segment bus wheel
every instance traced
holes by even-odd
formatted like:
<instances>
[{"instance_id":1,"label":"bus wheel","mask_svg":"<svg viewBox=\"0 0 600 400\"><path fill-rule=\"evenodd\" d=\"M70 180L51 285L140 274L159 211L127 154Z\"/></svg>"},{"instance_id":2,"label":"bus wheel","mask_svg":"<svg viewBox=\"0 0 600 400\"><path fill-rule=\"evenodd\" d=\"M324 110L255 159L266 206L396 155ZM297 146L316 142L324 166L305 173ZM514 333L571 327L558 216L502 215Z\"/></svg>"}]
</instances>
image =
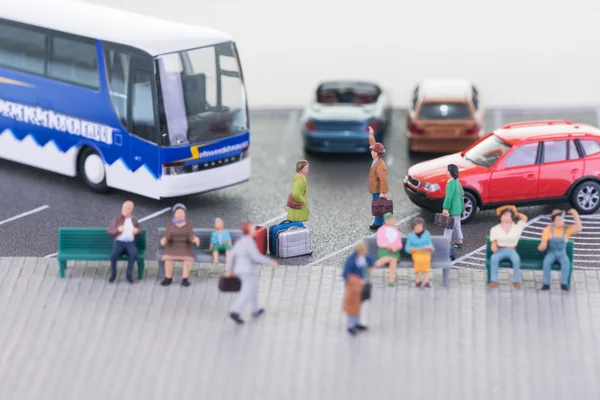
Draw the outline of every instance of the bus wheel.
<instances>
[{"instance_id":1,"label":"bus wheel","mask_svg":"<svg viewBox=\"0 0 600 400\"><path fill-rule=\"evenodd\" d=\"M79 174L89 188L96 192L103 193L107 191L105 165L103 160L95 150L91 148L85 148L80 155L78 168Z\"/></svg>"}]
</instances>

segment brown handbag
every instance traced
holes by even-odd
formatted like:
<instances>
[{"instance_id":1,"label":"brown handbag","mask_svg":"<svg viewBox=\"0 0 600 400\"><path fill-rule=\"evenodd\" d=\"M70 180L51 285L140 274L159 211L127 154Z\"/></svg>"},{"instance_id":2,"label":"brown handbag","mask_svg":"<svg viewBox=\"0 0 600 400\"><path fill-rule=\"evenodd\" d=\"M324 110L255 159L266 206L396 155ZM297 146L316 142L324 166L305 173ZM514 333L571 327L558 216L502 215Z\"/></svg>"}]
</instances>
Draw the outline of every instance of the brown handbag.
<instances>
[{"instance_id":1,"label":"brown handbag","mask_svg":"<svg viewBox=\"0 0 600 400\"><path fill-rule=\"evenodd\" d=\"M372 201L372 216L382 216L387 213L393 213L393 201L385 198L379 198L381 199L376 199Z\"/></svg>"},{"instance_id":2,"label":"brown handbag","mask_svg":"<svg viewBox=\"0 0 600 400\"><path fill-rule=\"evenodd\" d=\"M434 224L441 227L445 229L453 229L454 225L454 218L445 215L441 213L436 213L434 220Z\"/></svg>"},{"instance_id":3,"label":"brown handbag","mask_svg":"<svg viewBox=\"0 0 600 400\"><path fill-rule=\"evenodd\" d=\"M294 209L301 209L303 205L303 204L294 200L292 194L289 194L287 202L287 207Z\"/></svg>"}]
</instances>

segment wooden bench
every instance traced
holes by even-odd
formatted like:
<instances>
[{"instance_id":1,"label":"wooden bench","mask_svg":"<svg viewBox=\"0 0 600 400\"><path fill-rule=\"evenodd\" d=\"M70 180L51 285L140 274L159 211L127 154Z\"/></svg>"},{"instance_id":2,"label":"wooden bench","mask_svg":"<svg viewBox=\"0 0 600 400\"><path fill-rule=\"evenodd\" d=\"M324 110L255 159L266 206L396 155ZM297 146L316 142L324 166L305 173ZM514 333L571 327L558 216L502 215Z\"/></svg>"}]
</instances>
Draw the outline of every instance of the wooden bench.
<instances>
[{"instance_id":1,"label":"wooden bench","mask_svg":"<svg viewBox=\"0 0 600 400\"><path fill-rule=\"evenodd\" d=\"M528 238L521 238L519 241L516 249L521 259L520 270L543 270L543 260L546 254L547 253L538 251L538 247L541 242L541 239ZM486 242L486 261L487 279L488 285L491 281L491 258L492 254L491 247L491 242L488 235ZM568 286L570 287L574 253L574 241L568 240L566 249L568 257L570 261L570 265L568 281ZM500 268L512 268L512 263L508 260L504 260L500 262ZM560 264L556 262L552 265L552 270L560 270Z\"/></svg>"},{"instance_id":2,"label":"wooden bench","mask_svg":"<svg viewBox=\"0 0 600 400\"><path fill-rule=\"evenodd\" d=\"M193 250L195 262L200 263L212 263L213 259L212 252L206 252L210 246L210 238L214 229L200 228L194 228L194 233L200 240L200 247L193 246ZM164 263L161 259L164 249L159 243L159 247L156 253L157 258L161 275L164 274ZM233 244L234 243L243 236L241 230L227 230L230 232ZM166 228L158 228L159 241L164 236ZM225 263L225 254L219 254L219 263Z\"/></svg>"},{"instance_id":3,"label":"wooden bench","mask_svg":"<svg viewBox=\"0 0 600 400\"><path fill-rule=\"evenodd\" d=\"M59 228L58 234L59 240L59 249L57 255L60 272L60 277L64 278L67 265L67 261L110 261L114 240L108 233L106 228ZM144 274L144 262L146 247L146 231L144 230L134 238L137 249L138 279L142 279ZM124 253L118 260L127 260L128 256Z\"/></svg>"},{"instance_id":4,"label":"wooden bench","mask_svg":"<svg viewBox=\"0 0 600 400\"><path fill-rule=\"evenodd\" d=\"M432 236L432 242L435 250L432 255L431 266L432 269L443 269L443 281L445 286L448 286L449 280L449 274L452 263L450 256L450 239L442 236ZM413 268L413 263L411 255L405 252L406 238L402 238L403 249L401 251L401 256L398 264L398 268ZM370 236L363 239L368 246L368 254L376 259L378 250L375 236Z\"/></svg>"}]
</instances>

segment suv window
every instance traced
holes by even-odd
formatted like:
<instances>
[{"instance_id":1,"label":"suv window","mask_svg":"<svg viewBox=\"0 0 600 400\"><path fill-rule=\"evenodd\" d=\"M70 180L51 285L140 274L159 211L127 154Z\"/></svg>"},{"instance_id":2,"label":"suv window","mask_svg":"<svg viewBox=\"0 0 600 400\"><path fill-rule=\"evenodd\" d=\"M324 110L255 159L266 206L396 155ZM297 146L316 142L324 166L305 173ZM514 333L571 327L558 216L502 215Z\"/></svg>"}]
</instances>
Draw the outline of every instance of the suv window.
<instances>
[{"instance_id":1,"label":"suv window","mask_svg":"<svg viewBox=\"0 0 600 400\"><path fill-rule=\"evenodd\" d=\"M40 75L44 75L45 71L46 43L46 35L27 29L0 22L0 65L22 71Z\"/></svg>"},{"instance_id":2,"label":"suv window","mask_svg":"<svg viewBox=\"0 0 600 400\"><path fill-rule=\"evenodd\" d=\"M574 140L570 140L569 143L569 160L579 159L580 157L579 151Z\"/></svg>"},{"instance_id":3,"label":"suv window","mask_svg":"<svg viewBox=\"0 0 600 400\"><path fill-rule=\"evenodd\" d=\"M555 141L544 141L544 156L543 163L549 163L563 161L567 161L567 140L559 140Z\"/></svg>"},{"instance_id":4,"label":"suv window","mask_svg":"<svg viewBox=\"0 0 600 400\"><path fill-rule=\"evenodd\" d=\"M507 157L505 165L505 168L517 167L524 166L532 165L536 164L538 149L538 143L528 143L520 146L513 150Z\"/></svg>"},{"instance_id":5,"label":"suv window","mask_svg":"<svg viewBox=\"0 0 600 400\"><path fill-rule=\"evenodd\" d=\"M471 112L469 106L464 103L425 103L421 105L417 118L420 120L472 120Z\"/></svg>"},{"instance_id":6,"label":"suv window","mask_svg":"<svg viewBox=\"0 0 600 400\"><path fill-rule=\"evenodd\" d=\"M581 140L580 142L585 152L585 155L588 156L599 153L600 151L600 142L599 142L595 140Z\"/></svg>"}]
</instances>

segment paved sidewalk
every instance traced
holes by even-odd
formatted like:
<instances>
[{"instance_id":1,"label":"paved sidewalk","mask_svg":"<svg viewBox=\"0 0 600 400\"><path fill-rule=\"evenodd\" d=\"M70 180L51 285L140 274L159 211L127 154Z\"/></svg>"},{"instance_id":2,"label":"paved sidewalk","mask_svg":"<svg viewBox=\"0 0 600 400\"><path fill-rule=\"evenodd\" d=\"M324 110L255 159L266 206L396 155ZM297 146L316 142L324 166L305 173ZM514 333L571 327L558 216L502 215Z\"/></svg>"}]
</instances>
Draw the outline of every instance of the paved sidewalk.
<instances>
[{"instance_id":1,"label":"paved sidewalk","mask_svg":"<svg viewBox=\"0 0 600 400\"><path fill-rule=\"evenodd\" d=\"M508 285L508 271L501 271L502 288L490 293L485 287L483 270L453 270L449 290L439 286L442 276L436 276L435 287L429 291L414 289L412 275L400 269L398 286L392 289L385 287L384 270L377 273L367 319L371 331L355 339L346 336L341 308L343 288L338 267L290 267L260 270L260 298L267 311L264 317L237 328L226 316L235 296L217 292L218 270L198 270L190 288L181 288L178 278L169 289L158 285L156 263L151 263L147 278L131 286L122 280L112 285L107 283L107 263L79 263L67 270L67 279L59 279L56 260L28 258L0 259L0 400L214 399L303 400L339 399L466 400L599 399L600 395L600 274L596 271L577 271L574 276L574 290L564 294L555 285L550 293L538 291L542 275L524 271L524 289L516 292Z\"/></svg>"}]
</instances>

